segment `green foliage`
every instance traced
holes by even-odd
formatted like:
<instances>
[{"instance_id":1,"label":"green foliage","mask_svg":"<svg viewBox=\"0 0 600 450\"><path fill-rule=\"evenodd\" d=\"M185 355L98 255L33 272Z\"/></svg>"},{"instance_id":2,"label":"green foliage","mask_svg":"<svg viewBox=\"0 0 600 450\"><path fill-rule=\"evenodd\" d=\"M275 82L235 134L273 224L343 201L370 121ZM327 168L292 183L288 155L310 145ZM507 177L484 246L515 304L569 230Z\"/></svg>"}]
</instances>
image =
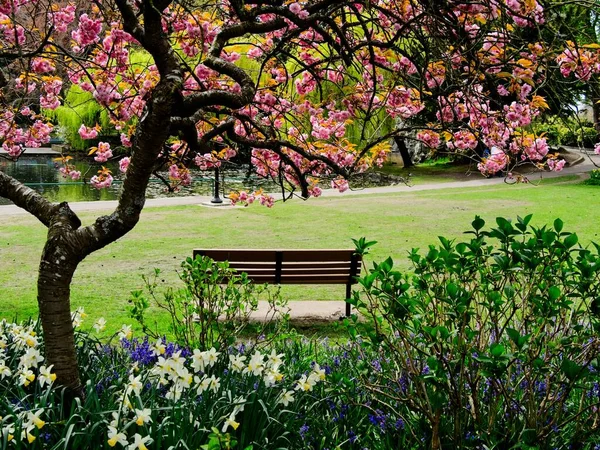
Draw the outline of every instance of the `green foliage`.
<instances>
[{"instance_id":1,"label":"green foliage","mask_svg":"<svg viewBox=\"0 0 600 450\"><path fill-rule=\"evenodd\" d=\"M78 131L81 125L84 124L89 127L94 127L97 123L102 127L105 133L111 129L108 114L93 98L92 94L82 90L78 85L72 85L68 90L65 96L64 104L59 107L55 110L44 110L44 114L50 119L58 125L60 132L67 143L75 150L87 150L91 142L80 138Z\"/></svg>"},{"instance_id":2,"label":"green foliage","mask_svg":"<svg viewBox=\"0 0 600 450\"><path fill-rule=\"evenodd\" d=\"M589 185L597 186L600 185L600 169L595 169L590 172L590 177L584 181L584 184Z\"/></svg>"},{"instance_id":3,"label":"green foliage","mask_svg":"<svg viewBox=\"0 0 600 450\"><path fill-rule=\"evenodd\" d=\"M561 121L557 120L534 123L532 127L535 133L539 135L544 134L549 144L553 146L557 146L561 145L568 146L582 146L588 148L592 148L599 139L598 133L592 123L571 119Z\"/></svg>"},{"instance_id":4,"label":"green foliage","mask_svg":"<svg viewBox=\"0 0 600 450\"><path fill-rule=\"evenodd\" d=\"M207 257L198 256L194 259L188 257L181 265L179 277L186 287L178 290L168 288L161 294L157 292L160 270L156 268L153 278L144 277L147 290L152 302L140 291L132 291L130 317L136 320L141 326L143 331L151 337L157 339L168 331L180 345L205 349L213 348L222 349L232 344L248 324L249 316L258 309L259 298L264 298L270 307L264 318L266 327L276 317L284 320L286 316L280 313L286 305L279 293L279 289L264 285L257 285L251 282L246 273L238 273L225 262L216 262ZM151 305L168 312L170 325L168 330L162 330L148 325L145 315ZM280 331L286 320L282 321L276 331Z\"/></svg>"},{"instance_id":5,"label":"green foliage","mask_svg":"<svg viewBox=\"0 0 600 450\"><path fill-rule=\"evenodd\" d=\"M472 223L471 239L460 243L439 236L440 245L431 245L423 254L415 248L409 255L415 274L406 274L395 269L391 258L375 264L360 281L362 292L354 294L353 303L369 318L370 328L366 333L367 343L390 357L391 361L377 373L370 372L363 377L364 384L408 415L422 419L410 423L413 433L426 435L431 447L454 448L513 448L525 444L543 448L591 448L599 433L598 391L600 360L600 318L597 300L600 296L600 245L589 248L578 246L578 235L563 230L563 222L558 218L552 227L533 228L530 215L513 222L503 218L496 218L496 227L486 232L484 220L477 216Z\"/></svg>"}]
</instances>

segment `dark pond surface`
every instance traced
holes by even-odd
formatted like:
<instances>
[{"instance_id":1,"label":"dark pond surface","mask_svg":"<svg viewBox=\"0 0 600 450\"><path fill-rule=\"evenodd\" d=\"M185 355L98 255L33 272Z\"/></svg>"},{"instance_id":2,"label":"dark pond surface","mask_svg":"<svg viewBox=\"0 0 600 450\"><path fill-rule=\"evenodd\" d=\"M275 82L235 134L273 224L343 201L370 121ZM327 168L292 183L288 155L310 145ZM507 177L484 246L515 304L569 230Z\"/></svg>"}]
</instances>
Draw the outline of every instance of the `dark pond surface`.
<instances>
[{"instance_id":1,"label":"dark pond surface","mask_svg":"<svg viewBox=\"0 0 600 450\"><path fill-rule=\"evenodd\" d=\"M111 169L114 179L113 185L107 189L97 190L88 183L81 181L74 181L64 178L58 170L53 156L45 155L38 156L24 156L15 162L0 157L0 170L12 176L43 195L51 201L86 201L113 200L117 199L121 186L123 176L120 172L116 162L108 162L103 165ZM193 181L191 186L182 188L178 193L168 193L163 182L152 176L147 191L148 198L154 198L187 195L212 195L214 174L210 172L193 171L192 175ZM271 191L275 189L274 185L254 177L246 178L243 170L229 170L224 172L224 182L221 190L226 194L234 190L253 189L262 187ZM99 167L85 159L79 159L72 162L82 174L82 178L89 180L97 171ZM9 201L0 197L0 205L10 204ZM163 176L168 179L166 171Z\"/></svg>"},{"instance_id":2,"label":"dark pond surface","mask_svg":"<svg viewBox=\"0 0 600 450\"><path fill-rule=\"evenodd\" d=\"M16 162L0 157L0 170L12 176L43 195L53 202L66 201L70 202L83 201L116 200L122 184L123 175L119 170L117 162L109 162L102 164L111 170L114 180L111 188L98 190L85 181L74 181L64 178L57 168L58 163L54 161L55 155L41 155L37 156L23 156ZM185 195L213 195L214 173L196 170L192 172L192 186L184 187L177 193L169 193L162 181L155 177L151 177L147 192L147 198L171 197ZM221 172L221 197L225 196L232 191L263 189L268 192L280 192L279 186L269 180L265 180L254 175L248 176L245 169L227 169ZM373 172L352 178L351 187L358 188L396 184L404 182L401 178ZM82 174L82 179L88 180L97 173L100 166L90 158L81 158L70 161ZM320 184L322 188L329 188L329 180L324 180ZM11 202L0 197L0 206ZM160 175L168 180L168 173L164 172Z\"/></svg>"}]
</instances>

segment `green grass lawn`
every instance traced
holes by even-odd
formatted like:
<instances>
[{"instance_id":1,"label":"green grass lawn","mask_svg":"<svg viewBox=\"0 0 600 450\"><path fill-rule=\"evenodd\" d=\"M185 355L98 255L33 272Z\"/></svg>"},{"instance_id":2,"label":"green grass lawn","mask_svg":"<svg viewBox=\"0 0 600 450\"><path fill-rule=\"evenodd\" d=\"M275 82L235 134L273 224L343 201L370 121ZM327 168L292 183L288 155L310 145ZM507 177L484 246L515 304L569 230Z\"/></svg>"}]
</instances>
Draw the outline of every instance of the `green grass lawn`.
<instances>
[{"instance_id":1,"label":"green grass lawn","mask_svg":"<svg viewBox=\"0 0 600 450\"><path fill-rule=\"evenodd\" d=\"M571 178L549 180L538 186L527 185L511 186L504 185L467 189L448 189L380 195L355 195L278 203L272 210L257 205L247 208L213 209L194 205L145 209L140 222L134 230L117 242L93 254L81 263L74 277L72 288L72 308L83 306L91 319L106 317L112 331L128 320L126 311L130 291L144 286L140 275L151 273L156 266L163 271L164 285L175 285L177 280L176 270L183 259L191 254L193 248L352 248L351 238L366 237L380 242L369 256L370 261L393 256L401 267L408 267L406 256L412 247L423 248L436 241L439 234L459 239L477 213L491 224L496 216L513 217L534 213L534 224L543 225L559 217L565 221L565 230L577 232L583 243L598 239L600 188L576 183L563 183ZM36 315L36 275L46 231L38 221L27 215L0 217L0 318L21 319ZM285 286L283 292L289 300L314 299L343 301L344 286ZM84 223L91 223L97 215L88 213L80 215Z\"/></svg>"}]
</instances>

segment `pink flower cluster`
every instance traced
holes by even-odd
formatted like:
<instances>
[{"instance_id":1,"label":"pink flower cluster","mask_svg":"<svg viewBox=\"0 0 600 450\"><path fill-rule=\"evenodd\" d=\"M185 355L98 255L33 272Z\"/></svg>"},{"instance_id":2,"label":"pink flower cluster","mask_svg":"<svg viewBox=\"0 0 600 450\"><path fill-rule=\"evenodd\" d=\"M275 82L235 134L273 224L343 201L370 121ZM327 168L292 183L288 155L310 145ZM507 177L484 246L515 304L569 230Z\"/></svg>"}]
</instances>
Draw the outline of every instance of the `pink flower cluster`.
<instances>
[{"instance_id":1,"label":"pink flower cluster","mask_svg":"<svg viewBox=\"0 0 600 450\"><path fill-rule=\"evenodd\" d=\"M340 193L342 193L348 190L349 186L348 181L344 178L339 177L331 181L331 186L333 189L337 189Z\"/></svg>"},{"instance_id":2,"label":"pink flower cluster","mask_svg":"<svg viewBox=\"0 0 600 450\"><path fill-rule=\"evenodd\" d=\"M535 0L506 0L506 4L509 9L509 14L517 25L521 27L540 25L545 22L543 7Z\"/></svg>"},{"instance_id":3,"label":"pink flower cluster","mask_svg":"<svg viewBox=\"0 0 600 450\"><path fill-rule=\"evenodd\" d=\"M55 71L56 70L53 62L45 58L38 57L31 60L31 70L35 73L41 74Z\"/></svg>"},{"instance_id":4,"label":"pink flower cluster","mask_svg":"<svg viewBox=\"0 0 600 450\"><path fill-rule=\"evenodd\" d=\"M26 40L24 28L20 25L14 25L11 19L5 14L0 12L0 41L6 42L6 44L14 46L20 46L24 45ZM6 4L10 4L12 2L6 2ZM1 1L0 5L2 5Z\"/></svg>"},{"instance_id":5,"label":"pink flower cluster","mask_svg":"<svg viewBox=\"0 0 600 450\"><path fill-rule=\"evenodd\" d=\"M440 136L437 132L430 130L424 130L417 133L417 139L422 142L430 148L435 148L439 147L440 143L441 143Z\"/></svg>"},{"instance_id":6,"label":"pink flower cluster","mask_svg":"<svg viewBox=\"0 0 600 450\"><path fill-rule=\"evenodd\" d=\"M81 172L76 170L75 170L74 166L67 164L59 169L60 172L64 178L69 178L73 181L79 180L81 177Z\"/></svg>"},{"instance_id":7,"label":"pink flower cluster","mask_svg":"<svg viewBox=\"0 0 600 450\"><path fill-rule=\"evenodd\" d=\"M105 142L99 142L98 146L95 152L96 154L95 158L94 156L94 161L103 163L113 156L112 151L110 147L110 144Z\"/></svg>"},{"instance_id":8,"label":"pink flower cluster","mask_svg":"<svg viewBox=\"0 0 600 450\"><path fill-rule=\"evenodd\" d=\"M127 170L129 166L130 162L130 158L128 157L123 157L119 162L119 168L122 173L125 173Z\"/></svg>"},{"instance_id":9,"label":"pink flower cluster","mask_svg":"<svg viewBox=\"0 0 600 450\"><path fill-rule=\"evenodd\" d=\"M89 18L88 14L81 14L78 28L71 33L71 37L75 40L79 47L84 47L96 42L99 40L99 35L102 29L102 24L101 20L96 20Z\"/></svg>"},{"instance_id":10,"label":"pink flower cluster","mask_svg":"<svg viewBox=\"0 0 600 450\"><path fill-rule=\"evenodd\" d=\"M290 11L299 17L303 19L307 18L309 15L308 11L305 10L299 2L294 2L289 5L289 7Z\"/></svg>"},{"instance_id":11,"label":"pink flower cluster","mask_svg":"<svg viewBox=\"0 0 600 450\"><path fill-rule=\"evenodd\" d=\"M274 197L268 194L263 193L262 189L251 193L244 191L236 192L238 193L233 192L227 197L231 200L231 205L234 206L240 204L247 207L253 203L258 199L260 204L269 208L273 207L275 201Z\"/></svg>"},{"instance_id":12,"label":"pink flower cluster","mask_svg":"<svg viewBox=\"0 0 600 450\"><path fill-rule=\"evenodd\" d=\"M98 126L92 128L88 127L84 124L82 124L78 130L78 133L82 139L86 140L90 139L94 139L97 138L98 134Z\"/></svg>"},{"instance_id":13,"label":"pink flower cluster","mask_svg":"<svg viewBox=\"0 0 600 450\"><path fill-rule=\"evenodd\" d=\"M566 162L564 159L560 160L550 159L548 159L547 163L550 170L557 172L562 171Z\"/></svg>"},{"instance_id":14,"label":"pink flower cluster","mask_svg":"<svg viewBox=\"0 0 600 450\"><path fill-rule=\"evenodd\" d=\"M489 157L482 160L478 165L478 169L482 174L487 175L493 175L504 170L507 166L509 162L509 156L505 153L501 151L493 154Z\"/></svg>"},{"instance_id":15,"label":"pink flower cluster","mask_svg":"<svg viewBox=\"0 0 600 450\"><path fill-rule=\"evenodd\" d=\"M476 136L471 132L467 130L460 130L452 134L452 139L446 143L447 147L452 150L464 151L465 150L472 150L477 147L478 143Z\"/></svg>"},{"instance_id":16,"label":"pink flower cluster","mask_svg":"<svg viewBox=\"0 0 600 450\"><path fill-rule=\"evenodd\" d=\"M69 4L55 11L48 12L48 21L53 24L56 29L59 33L66 33L69 25L74 21L76 8L74 4Z\"/></svg>"},{"instance_id":17,"label":"pink flower cluster","mask_svg":"<svg viewBox=\"0 0 600 450\"><path fill-rule=\"evenodd\" d=\"M600 73L600 62L597 53L594 53L588 49L576 48L573 42L567 42L567 47L556 59L560 68L561 74L566 77L573 73L577 79L587 81L591 78L592 74Z\"/></svg>"},{"instance_id":18,"label":"pink flower cluster","mask_svg":"<svg viewBox=\"0 0 600 450\"><path fill-rule=\"evenodd\" d=\"M181 185L186 186L190 185L192 181L191 175L189 169L183 167L179 167L175 164L172 164L169 168L169 179L177 185Z\"/></svg>"},{"instance_id":19,"label":"pink flower cluster","mask_svg":"<svg viewBox=\"0 0 600 450\"><path fill-rule=\"evenodd\" d=\"M93 176L90 180L90 184L95 188L99 190L102 189L110 187L112 185L113 179L112 175L110 173L106 174L102 174Z\"/></svg>"}]
</instances>

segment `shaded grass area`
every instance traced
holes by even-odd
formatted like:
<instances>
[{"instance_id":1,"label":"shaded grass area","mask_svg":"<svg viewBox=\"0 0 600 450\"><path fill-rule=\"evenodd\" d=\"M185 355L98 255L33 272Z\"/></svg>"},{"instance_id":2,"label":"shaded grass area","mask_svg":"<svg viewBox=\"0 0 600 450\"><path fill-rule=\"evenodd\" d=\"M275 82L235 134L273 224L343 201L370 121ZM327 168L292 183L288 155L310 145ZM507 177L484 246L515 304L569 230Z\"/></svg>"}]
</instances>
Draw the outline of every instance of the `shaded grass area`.
<instances>
[{"instance_id":1,"label":"shaded grass area","mask_svg":"<svg viewBox=\"0 0 600 450\"><path fill-rule=\"evenodd\" d=\"M443 157L437 159L425 161L408 168L404 168L401 162L389 162L376 170L385 174L399 176L409 180L410 183L416 185L430 183L439 183L463 180L473 180L482 178L481 173L477 171L475 163L459 162L453 161L447 157Z\"/></svg>"},{"instance_id":2,"label":"shaded grass area","mask_svg":"<svg viewBox=\"0 0 600 450\"><path fill-rule=\"evenodd\" d=\"M408 268L407 253L414 247L425 248L441 235L459 239L477 213L492 225L496 216L513 217L534 213L533 223L540 226L560 217L565 221L565 230L577 232L583 244L598 239L599 208L594 207L600 199L599 187L563 183L574 177L565 177L560 179L544 180L540 186L525 185L511 186L503 185L466 189L448 189L380 195L356 195L279 203L272 210L258 206L230 209L212 209L194 205L145 209L140 222L134 230L117 242L91 255L81 263L74 277L72 288L72 307L84 306L91 319L102 316L107 319L109 332L118 329L122 323L128 322L127 309L130 290L143 288L142 274L150 274L156 266L162 270L161 285L178 286L176 270L183 259L191 255L194 248L352 248L351 238L366 237L380 242L368 256L367 263L392 256L401 268ZM38 221L26 215L0 217L0 318L21 319L37 315L36 296L36 275L46 231ZM344 286L284 286L281 293L290 300L344 300ZM80 214L85 225L93 222L97 214ZM158 321L164 324L164 316L154 314ZM85 324L90 328L92 320Z\"/></svg>"}]
</instances>

